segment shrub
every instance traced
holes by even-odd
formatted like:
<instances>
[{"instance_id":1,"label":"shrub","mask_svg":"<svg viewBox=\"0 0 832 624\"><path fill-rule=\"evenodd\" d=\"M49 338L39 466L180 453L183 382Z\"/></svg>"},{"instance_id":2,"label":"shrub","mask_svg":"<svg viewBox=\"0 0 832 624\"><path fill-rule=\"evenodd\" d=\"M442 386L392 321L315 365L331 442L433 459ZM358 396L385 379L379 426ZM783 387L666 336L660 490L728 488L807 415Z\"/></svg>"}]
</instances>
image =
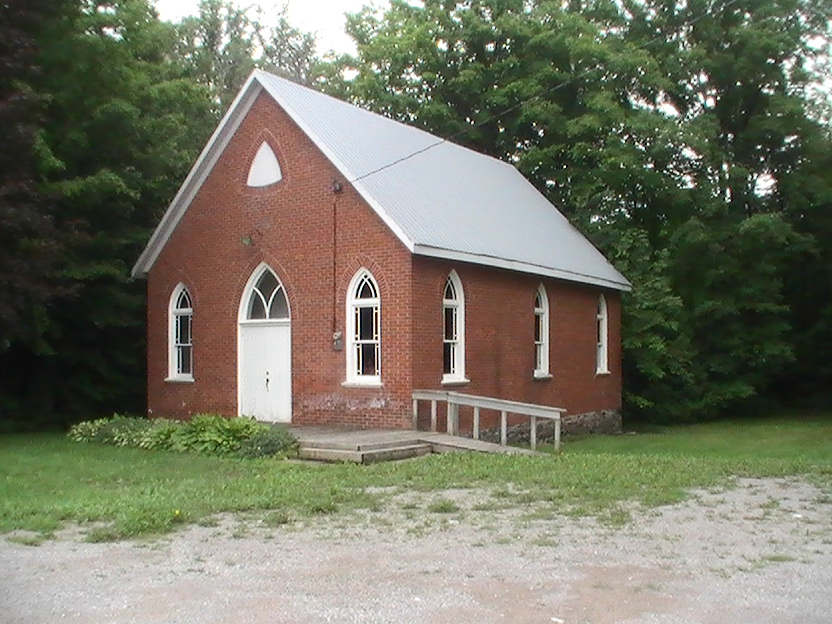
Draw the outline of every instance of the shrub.
<instances>
[{"instance_id":1,"label":"shrub","mask_svg":"<svg viewBox=\"0 0 832 624\"><path fill-rule=\"evenodd\" d=\"M146 433L152 426L152 422L144 418L132 418L114 414L98 431L93 441L116 446L127 447L138 447L139 443Z\"/></svg>"},{"instance_id":2,"label":"shrub","mask_svg":"<svg viewBox=\"0 0 832 624\"><path fill-rule=\"evenodd\" d=\"M240 457L253 458L271 456L285 456L296 453L298 442L286 427L263 425L261 424L259 430L242 442L239 451Z\"/></svg>"},{"instance_id":3,"label":"shrub","mask_svg":"<svg viewBox=\"0 0 832 624\"><path fill-rule=\"evenodd\" d=\"M235 454L249 458L271 456L285 456L295 452L298 443L287 428L270 426L247 417L228 418L211 414L200 414L187 421L161 419L129 418L115 414L111 417L77 423L69 430L68 437L76 442L94 442L117 446L126 446L157 450L169 450L214 455L226 455Z\"/></svg>"},{"instance_id":4,"label":"shrub","mask_svg":"<svg viewBox=\"0 0 832 624\"><path fill-rule=\"evenodd\" d=\"M172 449L184 451L192 451L204 454L219 455L234 453L239 450L242 442L256 433L262 425L253 419L244 417L228 418L219 415L205 414L200 414L195 416L172 435Z\"/></svg>"},{"instance_id":5,"label":"shrub","mask_svg":"<svg viewBox=\"0 0 832 624\"><path fill-rule=\"evenodd\" d=\"M106 417L93 420L80 422L73 425L69 428L68 437L72 440L78 442L90 442L97 441L100 430L112 420Z\"/></svg>"},{"instance_id":6,"label":"shrub","mask_svg":"<svg viewBox=\"0 0 832 624\"><path fill-rule=\"evenodd\" d=\"M178 431L184 426L182 421L163 419L159 418L151 421L151 426L145 430L138 443L139 448L155 450L173 450L175 437Z\"/></svg>"}]
</instances>

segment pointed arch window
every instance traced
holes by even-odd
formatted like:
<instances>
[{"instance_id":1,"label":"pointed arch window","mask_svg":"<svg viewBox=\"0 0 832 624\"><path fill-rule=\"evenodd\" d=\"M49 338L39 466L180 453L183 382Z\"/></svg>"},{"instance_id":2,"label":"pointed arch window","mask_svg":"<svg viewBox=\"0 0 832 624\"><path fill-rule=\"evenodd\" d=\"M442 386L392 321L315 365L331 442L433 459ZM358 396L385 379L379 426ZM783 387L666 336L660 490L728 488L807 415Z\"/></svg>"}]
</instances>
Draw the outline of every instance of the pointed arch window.
<instances>
[{"instance_id":1,"label":"pointed arch window","mask_svg":"<svg viewBox=\"0 0 832 624\"><path fill-rule=\"evenodd\" d=\"M461 281L456 272L452 271L446 281L443 296L443 383L467 381L465 377L465 314L464 293Z\"/></svg>"},{"instance_id":2,"label":"pointed arch window","mask_svg":"<svg viewBox=\"0 0 832 624\"><path fill-rule=\"evenodd\" d=\"M361 269L354 277L350 284L347 299L347 382L365 385L381 385L381 347L380 297L378 285L371 273L365 269Z\"/></svg>"},{"instance_id":3,"label":"pointed arch window","mask_svg":"<svg viewBox=\"0 0 832 624\"><path fill-rule=\"evenodd\" d=\"M261 274L252 288L246 308L245 320L277 320L289 318L289 309L287 299L282 285L276 276L268 267L264 266Z\"/></svg>"},{"instance_id":4,"label":"pointed arch window","mask_svg":"<svg viewBox=\"0 0 832 624\"><path fill-rule=\"evenodd\" d=\"M171 296L169 306L169 351L168 381L193 381L193 337L192 333L193 309L192 299L188 290L183 284L179 284L174 290Z\"/></svg>"},{"instance_id":5,"label":"pointed arch window","mask_svg":"<svg viewBox=\"0 0 832 624\"><path fill-rule=\"evenodd\" d=\"M541 284L536 292L534 302L534 321L535 325L534 330L535 361L534 376L537 378L546 378L550 376L549 353L549 307L548 296L544 286Z\"/></svg>"},{"instance_id":6,"label":"pointed arch window","mask_svg":"<svg viewBox=\"0 0 832 624\"><path fill-rule=\"evenodd\" d=\"M596 324L597 328L596 333L597 340L596 349L596 374L605 374L609 372L608 365L608 312L606 300L603 294L599 296L596 317Z\"/></svg>"}]
</instances>

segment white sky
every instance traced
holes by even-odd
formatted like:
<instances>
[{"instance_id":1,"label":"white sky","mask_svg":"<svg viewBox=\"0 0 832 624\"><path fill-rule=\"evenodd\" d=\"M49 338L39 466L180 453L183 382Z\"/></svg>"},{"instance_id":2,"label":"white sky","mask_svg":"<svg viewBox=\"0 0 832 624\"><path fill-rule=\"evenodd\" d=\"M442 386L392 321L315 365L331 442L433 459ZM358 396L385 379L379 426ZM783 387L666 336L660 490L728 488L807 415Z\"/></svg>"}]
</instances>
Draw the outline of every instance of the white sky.
<instances>
[{"instance_id":1,"label":"white sky","mask_svg":"<svg viewBox=\"0 0 832 624\"><path fill-rule=\"evenodd\" d=\"M386 0L288 0L288 17L291 24L300 30L317 34L317 50L320 55L330 50L338 52L355 52L351 39L344 32L345 12L358 12L364 5L387 6ZM161 19L175 21L185 16L196 13L199 0L154 0ZM243 7L260 5L267 15L271 8L283 6L283 0L232 0L234 4Z\"/></svg>"}]
</instances>

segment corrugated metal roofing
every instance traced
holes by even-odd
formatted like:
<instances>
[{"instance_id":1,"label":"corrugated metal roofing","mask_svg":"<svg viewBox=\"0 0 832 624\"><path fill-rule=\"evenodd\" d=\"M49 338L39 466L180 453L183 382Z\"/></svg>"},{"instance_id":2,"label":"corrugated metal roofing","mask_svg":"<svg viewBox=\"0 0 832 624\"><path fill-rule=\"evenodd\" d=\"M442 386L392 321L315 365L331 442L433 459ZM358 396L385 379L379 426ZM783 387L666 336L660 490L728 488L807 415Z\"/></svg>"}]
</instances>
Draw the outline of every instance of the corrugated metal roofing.
<instances>
[{"instance_id":1,"label":"corrugated metal roofing","mask_svg":"<svg viewBox=\"0 0 832 624\"><path fill-rule=\"evenodd\" d=\"M631 285L575 227L511 165L447 141L423 131L373 113L260 70L255 75L269 94L279 103L394 230L414 253L463 260L626 290Z\"/></svg>"},{"instance_id":2,"label":"corrugated metal roofing","mask_svg":"<svg viewBox=\"0 0 832 624\"><path fill-rule=\"evenodd\" d=\"M471 262L629 291L630 283L513 166L439 138L428 133L362 109L260 70L252 74L189 174L133 270L134 276L147 273L195 194L262 87L283 108L414 254Z\"/></svg>"}]
</instances>

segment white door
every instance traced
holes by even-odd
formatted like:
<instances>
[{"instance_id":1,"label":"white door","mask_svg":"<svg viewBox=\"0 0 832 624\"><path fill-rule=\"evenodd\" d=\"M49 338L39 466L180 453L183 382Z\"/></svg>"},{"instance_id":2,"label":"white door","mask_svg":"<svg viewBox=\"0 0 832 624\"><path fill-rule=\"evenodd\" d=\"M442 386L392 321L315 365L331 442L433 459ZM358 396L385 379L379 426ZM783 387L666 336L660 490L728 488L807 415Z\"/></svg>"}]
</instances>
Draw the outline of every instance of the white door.
<instances>
[{"instance_id":1,"label":"white door","mask_svg":"<svg viewBox=\"0 0 832 624\"><path fill-rule=\"evenodd\" d=\"M253 416L259 420L274 422L291 422L291 330L288 321L280 324L240 324L240 349L241 353L240 376L241 389L240 404L241 415Z\"/></svg>"},{"instance_id":2,"label":"white door","mask_svg":"<svg viewBox=\"0 0 832 624\"><path fill-rule=\"evenodd\" d=\"M239 320L238 363L239 414L271 422L291 422L292 408L291 385L291 326L288 304L282 285L268 266L262 264L253 274L243 295Z\"/></svg>"}]
</instances>

